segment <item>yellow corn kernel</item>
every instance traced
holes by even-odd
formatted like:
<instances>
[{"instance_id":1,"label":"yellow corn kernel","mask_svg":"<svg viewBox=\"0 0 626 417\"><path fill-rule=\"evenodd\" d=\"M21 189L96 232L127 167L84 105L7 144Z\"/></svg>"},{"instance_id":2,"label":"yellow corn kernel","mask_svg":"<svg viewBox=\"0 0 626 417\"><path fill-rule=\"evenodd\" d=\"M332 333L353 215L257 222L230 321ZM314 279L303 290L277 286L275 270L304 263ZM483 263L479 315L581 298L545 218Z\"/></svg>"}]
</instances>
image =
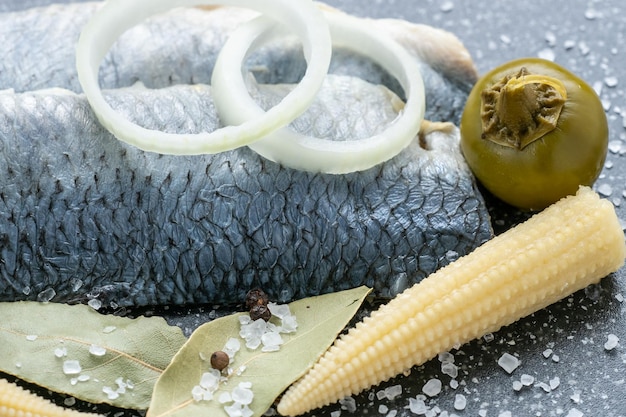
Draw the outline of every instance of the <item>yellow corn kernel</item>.
<instances>
[{"instance_id":1,"label":"yellow corn kernel","mask_svg":"<svg viewBox=\"0 0 626 417\"><path fill-rule=\"evenodd\" d=\"M4 379L0 379L0 417L78 417L97 416L93 414L82 413L74 410L65 409L31 393L19 386Z\"/></svg>"},{"instance_id":2,"label":"yellow corn kernel","mask_svg":"<svg viewBox=\"0 0 626 417\"><path fill-rule=\"evenodd\" d=\"M498 329L551 304L599 280L622 266L626 256L624 234L611 202L602 199L588 187L581 187L576 196L567 197L521 224L486 243L468 255L443 268L402 293L358 324L332 346L312 369L286 392L277 407L282 415L294 416L325 405L384 381L447 350Z\"/></svg>"}]
</instances>

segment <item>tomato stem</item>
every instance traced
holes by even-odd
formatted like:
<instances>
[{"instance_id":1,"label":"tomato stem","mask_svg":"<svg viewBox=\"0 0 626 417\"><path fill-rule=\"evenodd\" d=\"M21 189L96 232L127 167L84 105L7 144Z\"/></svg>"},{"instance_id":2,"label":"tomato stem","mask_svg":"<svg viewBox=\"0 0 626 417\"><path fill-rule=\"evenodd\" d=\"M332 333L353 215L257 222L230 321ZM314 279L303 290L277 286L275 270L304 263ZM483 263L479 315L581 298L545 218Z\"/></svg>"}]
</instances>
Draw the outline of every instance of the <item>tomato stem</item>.
<instances>
[{"instance_id":1,"label":"tomato stem","mask_svg":"<svg viewBox=\"0 0 626 417\"><path fill-rule=\"evenodd\" d=\"M567 98L567 92L563 83L555 78L540 74L531 74L524 67L515 75L509 75L482 92L482 105L481 114L483 131L482 138L501 145L521 149L544 136L556 128L561 111Z\"/></svg>"}]
</instances>

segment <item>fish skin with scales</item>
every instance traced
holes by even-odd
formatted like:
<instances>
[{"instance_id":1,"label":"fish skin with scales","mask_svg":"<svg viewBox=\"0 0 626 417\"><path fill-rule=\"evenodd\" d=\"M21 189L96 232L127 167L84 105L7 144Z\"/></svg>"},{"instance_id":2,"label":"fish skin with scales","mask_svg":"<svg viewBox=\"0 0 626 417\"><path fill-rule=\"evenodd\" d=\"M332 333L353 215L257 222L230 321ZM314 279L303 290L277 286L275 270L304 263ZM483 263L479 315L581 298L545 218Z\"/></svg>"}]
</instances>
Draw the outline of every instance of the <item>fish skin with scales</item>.
<instances>
[{"instance_id":1,"label":"fish skin with scales","mask_svg":"<svg viewBox=\"0 0 626 417\"><path fill-rule=\"evenodd\" d=\"M488 211L458 148L458 129L449 124L434 125L392 160L366 171L338 176L292 170L266 160L245 147L215 155L175 156L145 152L117 140L98 123L83 95L55 82L48 84L0 92L0 301L35 300L43 294L52 302L82 302L99 298L105 305L130 306L241 302L250 288L259 286L280 302L363 285L373 286L376 296L390 297L459 256L464 255L492 236ZM348 125L357 138L372 134L396 117L398 99L390 89L342 75L330 76L316 104L292 124L313 129L308 133L333 136ZM211 131L220 126L211 98L209 85L173 85L156 91L137 86L106 91L106 98L127 117L148 128L181 132ZM342 105L353 112L336 113L337 100L350 100L336 91L356 91L369 99ZM290 87L258 85L259 100L276 100L276 91Z\"/></svg>"},{"instance_id":2,"label":"fish skin with scales","mask_svg":"<svg viewBox=\"0 0 626 417\"><path fill-rule=\"evenodd\" d=\"M150 88L159 88L177 84L210 83L214 63L230 32L243 22L256 15L254 11L229 7L218 7L207 10L196 8L178 8L166 13L154 16L123 34L105 57L99 71L100 85L106 89L130 86L139 82ZM64 88L77 92L82 91L75 70L74 50L82 28L101 6L101 2L65 3L13 12L0 13L0 37L6 47L0 48L0 90L9 89L19 92L54 87ZM466 98L478 76L472 60L460 41L450 33L431 27L394 19L363 19L364 25L370 25L372 29L388 35L404 46L415 56L426 85L426 116L428 120L458 122ZM270 45L250 55L247 64L261 83L295 83L302 77L306 68L299 42L294 38ZM402 90L398 83L376 64L350 51L339 48L333 54L330 71L343 75L359 76L373 83L383 83L401 96ZM343 13L327 6L322 6L332 13Z\"/></svg>"}]
</instances>

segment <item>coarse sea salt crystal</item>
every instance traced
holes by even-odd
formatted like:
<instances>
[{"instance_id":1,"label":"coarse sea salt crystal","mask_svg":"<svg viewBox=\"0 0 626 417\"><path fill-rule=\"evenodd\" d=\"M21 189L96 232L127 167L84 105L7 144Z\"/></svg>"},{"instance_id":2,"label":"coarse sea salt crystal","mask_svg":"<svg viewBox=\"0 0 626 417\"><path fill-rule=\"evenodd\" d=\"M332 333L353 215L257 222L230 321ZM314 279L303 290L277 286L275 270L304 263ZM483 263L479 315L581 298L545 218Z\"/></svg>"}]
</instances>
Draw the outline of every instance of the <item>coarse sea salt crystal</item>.
<instances>
[{"instance_id":1,"label":"coarse sea salt crystal","mask_svg":"<svg viewBox=\"0 0 626 417\"><path fill-rule=\"evenodd\" d=\"M398 384L398 385L389 386L384 389L385 396L388 400L392 400L396 398L401 395L403 390L402 386Z\"/></svg>"},{"instance_id":2,"label":"coarse sea salt crystal","mask_svg":"<svg viewBox=\"0 0 626 417\"><path fill-rule=\"evenodd\" d=\"M62 347L54 349L54 353L55 357L60 358L67 356L67 348L63 347Z\"/></svg>"},{"instance_id":3,"label":"coarse sea salt crystal","mask_svg":"<svg viewBox=\"0 0 626 417\"><path fill-rule=\"evenodd\" d=\"M604 83L605 83L607 87L612 88L617 86L618 85L618 81L617 77L613 76L609 76L604 79Z\"/></svg>"},{"instance_id":4,"label":"coarse sea salt crystal","mask_svg":"<svg viewBox=\"0 0 626 417\"><path fill-rule=\"evenodd\" d=\"M451 1L444 1L440 6L440 11L446 13L451 12L454 8L454 3Z\"/></svg>"},{"instance_id":5,"label":"coarse sea salt crystal","mask_svg":"<svg viewBox=\"0 0 626 417\"><path fill-rule=\"evenodd\" d=\"M568 413L565 417L582 417L585 415L581 411L575 408L571 408Z\"/></svg>"},{"instance_id":6,"label":"coarse sea salt crystal","mask_svg":"<svg viewBox=\"0 0 626 417\"><path fill-rule=\"evenodd\" d=\"M560 378L558 377L554 377L554 378L549 380L549 385L551 389L551 390L555 390L560 384Z\"/></svg>"},{"instance_id":7,"label":"coarse sea salt crystal","mask_svg":"<svg viewBox=\"0 0 626 417\"><path fill-rule=\"evenodd\" d=\"M275 332L270 332L264 333L261 337L261 341L265 347L273 346L278 346L283 344L284 342L280 334L279 333L274 331Z\"/></svg>"},{"instance_id":8,"label":"coarse sea salt crystal","mask_svg":"<svg viewBox=\"0 0 626 417\"><path fill-rule=\"evenodd\" d=\"M46 290L40 292L37 296L37 301L40 302L45 303L50 301L56 296L56 292L51 288L47 288Z\"/></svg>"},{"instance_id":9,"label":"coarse sea salt crystal","mask_svg":"<svg viewBox=\"0 0 626 417\"><path fill-rule=\"evenodd\" d=\"M268 308L272 314L272 315L282 319L283 317L290 316L291 314L290 310L288 305L284 304L278 304L270 302L269 304L268 302Z\"/></svg>"},{"instance_id":10,"label":"coarse sea salt crystal","mask_svg":"<svg viewBox=\"0 0 626 417\"><path fill-rule=\"evenodd\" d=\"M119 398L119 393L115 390L108 386L104 386L102 390L107 396L108 399L113 400Z\"/></svg>"},{"instance_id":11,"label":"coarse sea salt crystal","mask_svg":"<svg viewBox=\"0 0 626 417\"><path fill-rule=\"evenodd\" d=\"M218 403L219 401L222 405L223 404L229 403L233 401L231 396L229 392L222 392L218 398Z\"/></svg>"},{"instance_id":12,"label":"coarse sea salt crystal","mask_svg":"<svg viewBox=\"0 0 626 417\"><path fill-rule=\"evenodd\" d=\"M200 386L205 389L210 390L214 390L218 387L221 376L220 372L214 368L209 371L202 374L200 381Z\"/></svg>"},{"instance_id":13,"label":"coarse sea salt crystal","mask_svg":"<svg viewBox=\"0 0 626 417\"><path fill-rule=\"evenodd\" d=\"M556 57L555 54L554 50L551 48L545 48L541 50L537 53L537 57L550 61L554 61Z\"/></svg>"},{"instance_id":14,"label":"coarse sea salt crystal","mask_svg":"<svg viewBox=\"0 0 626 417\"><path fill-rule=\"evenodd\" d=\"M613 189L611 185L609 184L604 183L600 185L599 185L597 189L598 193L606 197L610 196L613 192Z\"/></svg>"},{"instance_id":15,"label":"coarse sea salt crystal","mask_svg":"<svg viewBox=\"0 0 626 417\"><path fill-rule=\"evenodd\" d=\"M428 380L424 386L423 385L422 392L425 394L430 397L434 397L440 393L442 388L442 384L440 380L436 378L431 378L433 379Z\"/></svg>"},{"instance_id":16,"label":"coarse sea salt crystal","mask_svg":"<svg viewBox=\"0 0 626 417\"><path fill-rule=\"evenodd\" d=\"M241 346L239 339L235 338L229 338L224 347L224 352L228 354L229 358L232 360L236 353L240 350Z\"/></svg>"},{"instance_id":17,"label":"coarse sea salt crystal","mask_svg":"<svg viewBox=\"0 0 626 417\"><path fill-rule=\"evenodd\" d=\"M456 378L458 375L458 368L455 364L448 362L442 364L441 369L442 373L446 374L452 378Z\"/></svg>"},{"instance_id":18,"label":"coarse sea salt crystal","mask_svg":"<svg viewBox=\"0 0 626 417\"><path fill-rule=\"evenodd\" d=\"M504 369L507 373L511 374L520 365L520 361L514 356L508 353L504 353L498 360L498 365Z\"/></svg>"},{"instance_id":19,"label":"coarse sea salt crystal","mask_svg":"<svg viewBox=\"0 0 626 417\"><path fill-rule=\"evenodd\" d=\"M248 405L244 405L236 402L231 405L223 407L225 411L229 417L250 417L255 413L250 409Z\"/></svg>"},{"instance_id":20,"label":"coarse sea salt crystal","mask_svg":"<svg viewBox=\"0 0 626 417\"><path fill-rule=\"evenodd\" d=\"M102 308L102 302L98 299L91 299L87 302L88 306L89 306L95 310L98 310Z\"/></svg>"},{"instance_id":21,"label":"coarse sea salt crystal","mask_svg":"<svg viewBox=\"0 0 626 417\"><path fill-rule=\"evenodd\" d=\"M465 396L461 394L456 394L455 397L454 403L454 407L455 409L460 411L465 409L467 401Z\"/></svg>"},{"instance_id":22,"label":"coarse sea salt crystal","mask_svg":"<svg viewBox=\"0 0 626 417\"><path fill-rule=\"evenodd\" d=\"M356 400L352 397L349 396L344 398L339 401L340 404L342 409L347 411L350 413L354 413L356 410Z\"/></svg>"},{"instance_id":23,"label":"coarse sea salt crystal","mask_svg":"<svg viewBox=\"0 0 626 417\"><path fill-rule=\"evenodd\" d=\"M113 332L117 329L116 326L107 326L103 329L103 333L108 334L112 333Z\"/></svg>"},{"instance_id":24,"label":"coarse sea salt crystal","mask_svg":"<svg viewBox=\"0 0 626 417\"><path fill-rule=\"evenodd\" d=\"M438 360L442 363L454 363L455 359L454 355L452 353L448 352L443 352L438 354Z\"/></svg>"},{"instance_id":25,"label":"coarse sea salt crystal","mask_svg":"<svg viewBox=\"0 0 626 417\"><path fill-rule=\"evenodd\" d=\"M607 340L604 345L604 349L608 351L612 350L617 347L617 346L619 342L619 338L614 334L610 334L607 336Z\"/></svg>"},{"instance_id":26,"label":"coarse sea salt crystal","mask_svg":"<svg viewBox=\"0 0 626 417\"><path fill-rule=\"evenodd\" d=\"M414 398L410 398L409 401L409 410L414 414L420 415L424 415L428 410L429 409L424 400L422 399Z\"/></svg>"},{"instance_id":27,"label":"coarse sea salt crystal","mask_svg":"<svg viewBox=\"0 0 626 417\"><path fill-rule=\"evenodd\" d=\"M252 403L254 397L254 393L247 384L241 383L236 387L234 388L231 394L231 397L234 402L244 405L248 405Z\"/></svg>"},{"instance_id":28,"label":"coarse sea salt crystal","mask_svg":"<svg viewBox=\"0 0 626 417\"><path fill-rule=\"evenodd\" d=\"M107 351L106 348L93 344L92 344L89 349L90 354L91 354L95 356L103 356L105 355Z\"/></svg>"},{"instance_id":29,"label":"coarse sea salt crystal","mask_svg":"<svg viewBox=\"0 0 626 417\"><path fill-rule=\"evenodd\" d=\"M63 373L67 375L74 375L79 374L82 370L80 363L76 360L68 360L63 363Z\"/></svg>"},{"instance_id":30,"label":"coarse sea salt crystal","mask_svg":"<svg viewBox=\"0 0 626 417\"><path fill-rule=\"evenodd\" d=\"M534 377L531 375L526 374L522 374L520 378L520 382L525 386L529 386L532 385L534 381Z\"/></svg>"}]
</instances>

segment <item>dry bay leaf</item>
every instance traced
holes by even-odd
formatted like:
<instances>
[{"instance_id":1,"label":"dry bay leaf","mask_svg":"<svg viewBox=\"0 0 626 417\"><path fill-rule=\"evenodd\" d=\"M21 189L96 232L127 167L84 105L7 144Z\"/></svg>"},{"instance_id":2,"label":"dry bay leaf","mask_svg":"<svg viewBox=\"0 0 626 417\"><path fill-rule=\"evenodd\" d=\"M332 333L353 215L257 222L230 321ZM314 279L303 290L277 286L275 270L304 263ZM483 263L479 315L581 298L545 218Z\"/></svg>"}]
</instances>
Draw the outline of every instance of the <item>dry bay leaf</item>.
<instances>
[{"instance_id":1,"label":"dry bay leaf","mask_svg":"<svg viewBox=\"0 0 626 417\"><path fill-rule=\"evenodd\" d=\"M87 306L29 302L9 302L0 304L0 371L57 392L65 393L92 403L107 403L121 408L146 409L150 402L154 384L186 339L179 327L170 326L161 318L151 318L141 317L133 319L101 314ZM116 393L123 385L125 392Z\"/></svg>"},{"instance_id":2,"label":"dry bay leaf","mask_svg":"<svg viewBox=\"0 0 626 417\"><path fill-rule=\"evenodd\" d=\"M235 371L244 366L245 370L239 375L236 371L223 382L211 401L193 401L192 389L198 385L203 373L208 372L210 368L209 358L213 352L221 350L231 337L239 337L239 316L246 313L236 314L218 319L203 325L195 331L156 383L152 402L148 411L148 417L180 416L209 417L227 416L223 405L216 401L223 392L231 392L241 382L251 382L254 399L250 406L255 416L260 416L271 406L276 397L294 381L304 374L329 347L356 312L369 292L368 288L360 287L355 289L303 299L289 304L292 314L297 317L298 327L296 333L282 334L284 343L277 352L262 352L260 348L256 350L247 349L243 340L241 350L237 353L231 366Z\"/></svg>"}]
</instances>

